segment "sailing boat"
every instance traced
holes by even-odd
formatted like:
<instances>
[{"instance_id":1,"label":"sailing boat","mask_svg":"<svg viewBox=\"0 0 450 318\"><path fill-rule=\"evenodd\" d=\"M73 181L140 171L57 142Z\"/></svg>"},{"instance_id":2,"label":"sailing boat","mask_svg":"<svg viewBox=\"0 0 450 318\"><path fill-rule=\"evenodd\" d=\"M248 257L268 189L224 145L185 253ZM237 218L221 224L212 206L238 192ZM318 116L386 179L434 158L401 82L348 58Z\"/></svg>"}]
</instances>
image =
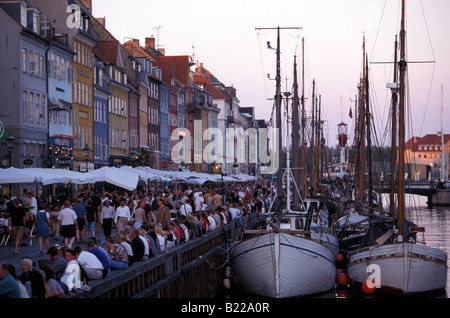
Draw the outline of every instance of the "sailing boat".
<instances>
[{"instance_id":1,"label":"sailing boat","mask_svg":"<svg viewBox=\"0 0 450 318\"><path fill-rule=\"evenodd\" d=\"M290 204L290 186L291 174L289 149L287 155L287 167L286 171L287 181L286 189L287 195L286 204L287 208L284 210L281 202L283 189L281 172L278 173L277 204L274 213L270 212L266 215L268 227L262 230L244 230L243 239L232 247L230 259L233 275L233 283L242 291L250 294L274 298L284 298L297 297L321 293L331 290L335 284L336 269L335 265L336 255L338 251L338 240L328 229L313 222L314 217L320 216L314 214L314 205L319 205L319 200L302 201L302 211L291 211ZM279 34L280 30L278 26L277 55L277 97L276 102L278 127L281 127L281 95L279 82L280 76L279 61Z\"/></svg>"},{"instance_id":2,"label":"sailing boat","mask_svg":"<svg viewBox=\"0 0 450 318\"><path fill-rule=\"evenodd\" d=\"M398 211L391 216L394 222L377 219L371 221L364 246L348 253L348 273L350 281L360 284L367 284L371 287L377 287L377 291L405 295L426 293L444 290L447 282L447 254L441 250L420 244L416 240L416 231L422 230L405 219L405 197L404 176L405 120L405 74L406 70L405 49L405 0L402 0L402 13L400 39L399 82L397 85L387 85L391 88L398 89L399 94L398 117L398 188ZM376 277L375 281L369 278L369 274Z\"/></svg>"}]
</instances>

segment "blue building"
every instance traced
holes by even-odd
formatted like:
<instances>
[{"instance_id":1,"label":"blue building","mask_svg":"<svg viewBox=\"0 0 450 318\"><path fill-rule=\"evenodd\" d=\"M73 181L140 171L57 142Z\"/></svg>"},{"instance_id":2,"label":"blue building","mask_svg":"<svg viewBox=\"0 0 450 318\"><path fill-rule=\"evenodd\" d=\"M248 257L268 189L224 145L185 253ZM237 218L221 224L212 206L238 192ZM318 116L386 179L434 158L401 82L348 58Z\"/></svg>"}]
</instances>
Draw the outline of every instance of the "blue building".
<instances>
[{"instance_id":1,"label":"blue building","mask_svg":"<svg viewBox=\"0 0 450 318\"><path fill-rule=\"evenodd\" d=\"M162 82L160 86L160 142L161 164L161 170L169 170L168 166L169 160L169 137L170 139L169 132L169 91L170 87L166 84Z\"/></svg>"},{"instance_id":2,"label":"blue building","mask_svg":"<svg viewBox=\"0 0 450 318\"><path fill-rule=\"evenodd\" d=\"M105 65L106 61L102 55L98 50L95 50L94 73L94 125L93 129L94 133L94 168L97 169L109 165L109 127L108 108L111 95L109 91L109 85L111 81L108 73L105 69Z\"/></svg>"}]
</instances>

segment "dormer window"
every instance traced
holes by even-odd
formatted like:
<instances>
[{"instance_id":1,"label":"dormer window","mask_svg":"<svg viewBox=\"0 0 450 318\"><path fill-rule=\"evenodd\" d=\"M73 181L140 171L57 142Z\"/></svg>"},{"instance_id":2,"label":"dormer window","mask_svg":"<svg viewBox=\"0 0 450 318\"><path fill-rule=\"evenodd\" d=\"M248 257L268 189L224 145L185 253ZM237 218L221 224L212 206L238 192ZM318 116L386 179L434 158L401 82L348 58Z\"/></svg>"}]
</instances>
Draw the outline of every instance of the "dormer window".
<instances>
[{"instance_id":1,"label":"dormer window","mask_svg":"<svg viewBox=\"0 0 450 318\"><path fill-rule=\"evenodd\" d=\"M40 24L39 17L39 13L34 10L33 13L33 30L35 33L39 33L40 29L39 31Z\"/></svg>"},{"instance_id":2,"label":"dormer window","mask_svg":"<svg viewBox=\"0 0 450 318\"><path fill-rule=\"evenodd\" d=\"M21 5L20 9L21 11L21 24L23 27L27 27L27 6L25 2L22 2Z\"/></svg>"},{"instance_id":3,"label":"dormer window","mask_svg":"<svg viewBox=\"0 0 450 318\"><path fill-rule=\"evenodd\" d=\"M89 19L90 19L88 15L84 14L83 13L82 20L83 18L82 27L83 31L87 32L88 34L89 30Z\"/></svg>"}]
</instances>

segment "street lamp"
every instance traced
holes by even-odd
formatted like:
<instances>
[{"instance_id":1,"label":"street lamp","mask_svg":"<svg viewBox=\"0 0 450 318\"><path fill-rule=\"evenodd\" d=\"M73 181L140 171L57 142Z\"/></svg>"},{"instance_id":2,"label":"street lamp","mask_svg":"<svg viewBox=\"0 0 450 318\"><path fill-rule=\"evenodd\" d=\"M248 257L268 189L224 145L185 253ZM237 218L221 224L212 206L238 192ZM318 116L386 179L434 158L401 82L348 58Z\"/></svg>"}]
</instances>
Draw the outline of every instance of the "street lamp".
<instances>
[{"instance_id":1,"label":"street lamp","mask_svg":"<svg viewBox=\"0 0 450 318\"><path fill-rule=\"evenodd\" d=\"M7 143L7 149L9 153L9 167L12 167L12 152L14 144L15 138L12 134L11 130L9 133L9 135L6 139Z\"/></svg>"},{"instance_id":2,"label":"street lamp","mask_svg":"<svg viewBox=\"0 0 450 318\"><path fill-rule=\"evenodd\" d=\"M87 143L86 143L84 148L83 149L83 155L85 158L86 162L85 167L86 171L84 172L88 172L88 158L90 153L90 149Z\"/></svg>"},{"instance_id":3,"label":"street lamp","mask_svg":"<svg viewBox=\"0 0 450 318\"><path fill-rule=\"evenodd\" d=\"M220 173L221 177L222 197L224 194L224 183L223 179L224 173L223 175L222 165L215 162L214 161L213 168L213 173L217 173L216 174Z\"/></svg>"}]
</instances>

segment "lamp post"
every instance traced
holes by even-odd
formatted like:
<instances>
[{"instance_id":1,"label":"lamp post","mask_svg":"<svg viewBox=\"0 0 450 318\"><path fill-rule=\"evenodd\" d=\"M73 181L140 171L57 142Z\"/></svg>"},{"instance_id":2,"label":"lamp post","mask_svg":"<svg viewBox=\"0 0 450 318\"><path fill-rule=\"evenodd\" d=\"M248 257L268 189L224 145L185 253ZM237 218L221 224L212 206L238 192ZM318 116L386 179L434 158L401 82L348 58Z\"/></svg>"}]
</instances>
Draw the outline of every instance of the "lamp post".
<instances>
[{"instance_id":1,"label":"lamp post","mask_svg":"<svg viewBox=\"0 0 450 318\"><path fill-rule=\"evenodd\" d=\"M6 139L7 143L7 148L9 155L9 167L12 167L12 152L14 144L15 138L12 134L11 130L9 133L9 135Z\"/></svg>"},{"instance_id":2,"label":"lamp post","mask_svg":"<svg viewBox=\"0 0 450 318\"><path fill-rule=\"evenodd\" d=\"M224 194L224 186L223 177L224 175L222 169L222 165L215 162L214 163L213 165L214 171L212 172L217 174L220 173L221 177L222 197Z\"/></svg>"},{"instance_id":3,"label":"lamp post","mask_svg":"<svg viewBox=\"0 0 450 318\"><path fill-rule=\"evenodd\" d=\"M84 148L83 149L83 155L85 158L85 167L86 171L84 172L88 172L88 158L90 153L90 149L87 143L86 143Z\"/></svg>"}]
</instances>

